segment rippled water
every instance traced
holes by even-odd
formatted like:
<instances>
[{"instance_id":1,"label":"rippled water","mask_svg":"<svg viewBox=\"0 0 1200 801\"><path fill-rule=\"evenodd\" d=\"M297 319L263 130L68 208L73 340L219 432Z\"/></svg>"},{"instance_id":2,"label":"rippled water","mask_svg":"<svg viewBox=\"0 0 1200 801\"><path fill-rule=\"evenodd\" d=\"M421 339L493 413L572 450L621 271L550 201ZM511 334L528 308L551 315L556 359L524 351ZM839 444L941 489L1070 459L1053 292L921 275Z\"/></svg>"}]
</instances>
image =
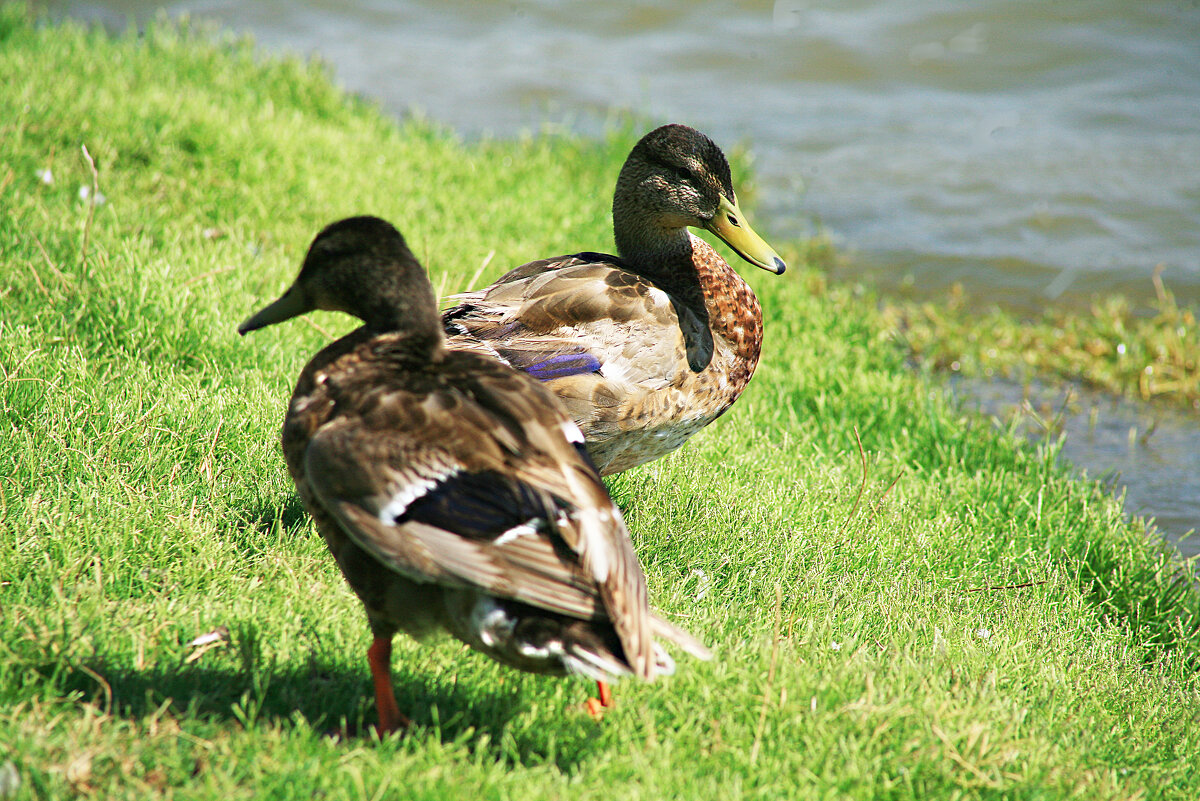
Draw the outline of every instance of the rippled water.
<instances>
[{"instance_id":1,"label":"rippled water","mask_svg":"<svg viewBox=\"0 0 1200 801\"><path fill-rule=\"evenodd\" d=\"M1158 263L1183 303L1200 301L1200 3L1114 0L972 0L808 0L632 3L565 0L495 3L454 0L317 2L184 0L165 4L170 14L187 12L251 34L265 47L319 54L333 64L340 81L400 114L414 106L468 134L488 131L503 135L565 118L586 132L616 108L694 124L724 143L747 141L758 157L760 228L782 239L825 229L853 255L852 268L919 294L938 292L957 280L986 297L1024 308L1112 289L1151 298L1150 272ZM120 28L150 18L159 3L136 0L53 0L34 4Z\"/></svg>"},{"instance_id":2,"label":"rippled water","mask_svg":"<svg viewBox=\"0 0 1200 801\"><path fill-rule=\"evenodd\" d=\"M1026 310L1116 289L1143 300L1152 297L1151 272L1159 264L1181 304L1200 305L1200 2L969 0L806 0L631 3L554 0L498 3L452 0L318 2L183 0L165 4L169 14L187 13L254 36L264 48L321 55L346 87L372 97L396 115L417 108L465 133L507 135L560 120L585 133L598 131L614 109L693 124L726 145L745 142L754 149L759 189L755 228L781 240L826 230L850 257L849 270L918 296L938 295L956 281L983 297ZM1155 514L1175 534L1200 525L1199 448L1194 417L1169 421L1143 450L1092 431L1070 433L1067 457L1095 472L1111 467L1122 470L1134 511ZM33 5L119 29L149 20L161 3L138 0L43 0ZM1151 413L1137 406L1111 406L1104 414L1118 434Z\"/></svg>"}]
</instances>

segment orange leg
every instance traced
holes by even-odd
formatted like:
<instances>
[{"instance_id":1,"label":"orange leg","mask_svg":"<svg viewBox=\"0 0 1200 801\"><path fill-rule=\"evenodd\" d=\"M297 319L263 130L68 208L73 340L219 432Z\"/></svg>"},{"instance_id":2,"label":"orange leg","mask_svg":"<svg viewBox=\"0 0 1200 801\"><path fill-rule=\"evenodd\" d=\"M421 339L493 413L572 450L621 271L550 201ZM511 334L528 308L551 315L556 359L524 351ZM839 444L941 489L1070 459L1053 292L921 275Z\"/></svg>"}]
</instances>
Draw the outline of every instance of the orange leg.
<instances>
[{"instance_id":1,"label":"orange leg","mask_svg":"<svg viewBox=\"0 0 1200 801\"><path fill-rule=\"evenodd\" d=\"M585 704L587 711L594 719L599 720L603 717L604 710L611 707L613 703L612 695L610 686L605 681L597 681L597 686L598 698L589 698Z\"/></svg>"},{"instance_id":2,"label":"orange leg","mask_svg":"<svg viewBox=\"0 0 1200 801\"><path fill-rule=\"evenodd\" d=\"M390 671L391 649L391 638L376 636L367 653L374 686L379 721L376 730L381 736L407 727L410 723L409 719L400 712L396 703L392 686Z\"/></svg>"}]
</instances>

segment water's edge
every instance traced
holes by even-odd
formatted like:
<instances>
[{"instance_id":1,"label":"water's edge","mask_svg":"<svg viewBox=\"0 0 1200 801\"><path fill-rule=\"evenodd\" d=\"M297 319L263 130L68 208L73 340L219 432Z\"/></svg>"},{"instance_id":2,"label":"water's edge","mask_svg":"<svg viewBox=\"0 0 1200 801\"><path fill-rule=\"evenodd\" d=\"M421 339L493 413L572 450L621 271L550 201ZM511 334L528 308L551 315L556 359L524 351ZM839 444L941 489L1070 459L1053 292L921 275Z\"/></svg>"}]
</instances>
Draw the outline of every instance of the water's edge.
<instances>
[{"instance_id":1,"label":"water's edge","mask_svg":"<svg viewBox=\"0 0 1200 801\"><path fill-rule=\"evenodd\" d=\"M1200 429L1193 416L1169 406L1123 399L1066 381L1051 382L1040 379L1025 382L1002 378L987 379L952 376L949 387L966 409L975 409L1006 427L1015 417L1016 429L1035 442L1065 435L1060 455L1078 473L1110 487L1119 498L1123 492L1125 513L1153 519L1155 526L1186 558L1200 554L1200 536L1189 536L1189 532L1200 529Z\"/></svg>"},{"instance_id":2,"label":"water's edge","mask_svg":"<svg viewBox=\"0 0 1200 801\"><path fill-rule=\"evenodd\" d=\"M414 0L401 4L320 0L175 0L38 0L51 17L71 16L118 31L149 22L163 5L170 16L190 15L253 36L264 49L319 55L348 89L375 99L396 117L417 108L468 136L517 134L559 118L581 133L597 133L613 109L691 123L725 144L750 144L761 197L755 226L782 242L826 231L845 258L836 278L866 277L882 290L919 298L940 298L953 283L1011 309L1035 314L1047 303L1081 303L1095 293L1121 292L1134 299L1152 298L1151 273L1160 263L1180 305L1200 305L1200 192L1188 164L1200 164L1200 58L1200 4L1105 0L1071 9L1027 0L986 0L963 9L930 0L849 0L835 5L785 0L750 7L733 1L593 4L579 0L515 7L455 0ZM1050 419L1063 407L1064 458L1094 474L1117 470L1130 513L1153 516L1174 537L1200 526L1200 427L1192 416L1070 389L1075 400L1063 405L1064 388L1034 383L1029 408ZM1002 415L1023 401L1023 384L956 380L956 391L986 414ZM1196 542L1183 542L1185 554L1200 551Z\"/></svg>"}]
</instances>

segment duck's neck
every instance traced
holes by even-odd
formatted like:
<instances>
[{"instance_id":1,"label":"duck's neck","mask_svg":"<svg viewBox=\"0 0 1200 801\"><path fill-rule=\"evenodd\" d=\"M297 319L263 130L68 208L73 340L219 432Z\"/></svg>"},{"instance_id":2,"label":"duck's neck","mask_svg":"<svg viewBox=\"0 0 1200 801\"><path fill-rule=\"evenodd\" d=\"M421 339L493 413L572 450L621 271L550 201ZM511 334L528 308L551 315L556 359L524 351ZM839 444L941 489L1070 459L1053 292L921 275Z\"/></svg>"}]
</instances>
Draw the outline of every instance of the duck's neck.
<instances>
[{"instance_id":1,"label":"duck's neck","mask_svg":"<svg viewBox=\"0 0 1200 801\"><path fill-rule=\"evenodd\" d=\"M375 350L375 355L385 359L399 359L405 362L428 363L441 361L447 353L444 336L440 330L428 331L394 327L380 330L369 325L365 327L373 337L387 344Z\"/></svg>"},{"instance_id":2,"label":"duck's neck","mask_svg":"<svg viewBox=\"0 0 1200 801\"><path fill-rule=\"evenodd\" d=\"M404 343L404 348L417 358L439 358L444 350L444 336L436 299L431 286L426 281L408 285L389 283L387 275L368 285L375 288L375 293L357 298L355 308L351 313L360 318L374 335L396 335L396 341Z\"/></svg>"},{"instance_id":3,"label":"duck's neck","mask_svg":"<svg viewBox=\"0 0 1200 801\"><path fill-rule=\"evenodd\" d=\"M655 281L659 285L671 284L674 278L692 273L692 238L685 225L667 226L661 225L647 215L630 210L630 204L613 203L614 238L618 255L640 274Z\"/></svg>"},{"instance_id":4,"label":"duck's neck","mask_svg":"<svg viewBox=\"0 0 1200 801\"><path fill-rule=\"evenodd\" d=\"M691 234L686 227L664 228L655 226L642 216L622 213L614 207L614 233L618 254L633 270L651 280L704 319L712 332L729 342L737 356L752 371L759 358L762 329L761 308L758 300L745 280L702 239Z\"/></svg>"}]
</instances>

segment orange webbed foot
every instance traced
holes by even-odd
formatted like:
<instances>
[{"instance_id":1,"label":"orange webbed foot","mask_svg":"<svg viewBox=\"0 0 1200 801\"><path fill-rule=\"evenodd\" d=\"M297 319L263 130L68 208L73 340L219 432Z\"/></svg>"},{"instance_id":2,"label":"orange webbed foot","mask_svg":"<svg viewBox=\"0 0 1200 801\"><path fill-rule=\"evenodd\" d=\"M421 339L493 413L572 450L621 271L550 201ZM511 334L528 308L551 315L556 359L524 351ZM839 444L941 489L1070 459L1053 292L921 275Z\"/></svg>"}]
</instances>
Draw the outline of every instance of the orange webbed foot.
<instances>
[{"instance_id":1,"label":"orange webbed foot","mask_svg":"<svg viewBox=\"0 0 1200 801\"><path fill-rule=\"evenodd\" d=\"M613 700L610 686L605 682L601 681L597 681L597 688L598 698L588 698L585 704L585 708L588 713L594 720L598 721L602 720L605 711L613 706Z\"/></svg>"}]
</instances>

